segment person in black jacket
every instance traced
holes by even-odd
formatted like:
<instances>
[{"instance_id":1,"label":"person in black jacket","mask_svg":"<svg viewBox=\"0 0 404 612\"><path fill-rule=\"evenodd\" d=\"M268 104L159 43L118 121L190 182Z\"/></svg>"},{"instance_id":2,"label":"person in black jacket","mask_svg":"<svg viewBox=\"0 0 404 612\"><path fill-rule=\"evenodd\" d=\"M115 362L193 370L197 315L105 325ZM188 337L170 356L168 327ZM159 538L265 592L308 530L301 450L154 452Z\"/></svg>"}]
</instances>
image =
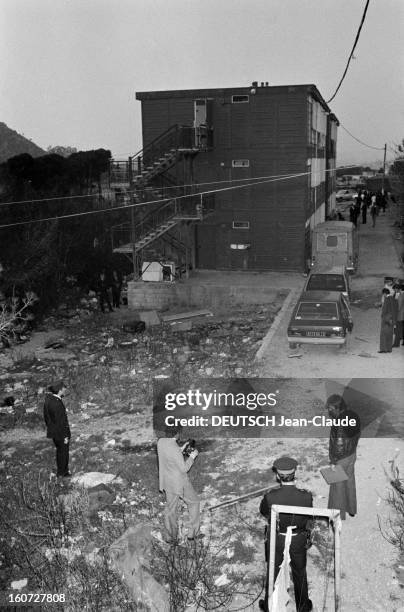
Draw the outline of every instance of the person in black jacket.
<instances>
[{"instance_id":1,"label":"person in black jacket","mask_svg":"<svg viewBox=\"0 0 404 612\"><path fill-rule=\"evenodd\" d=\"M68 477L71 475L68 468L69 460L69 445L71 434L66 411L62 398L65 394L66 390L66 384L62 381L57 381L49 387L50 393L46 395L44 406L44 418L47 429L47 437L52 438L56 449L57 477Z\"/></svg>"},{"instance_id":2,"label":"person in black jacket","mask_svg":"<svg viewBox=\"0 0 404 612\"><path fill-rule=\"evenodd\" d=\"M356 488L354 468L356 459L356 450L360 435L361 430L359 416L353 411L348 408L342 396L335 394L327 398L326 407L328 410L329 416L333 419L335 424L331 427L329 443L329 458L331 465L341 465L349 479L339 482L330 485L328 504L328 509L339 509L342 521L346 519L346 511L351 516L355 516L357 511ZM355 425L343 425L339 423L346 417L350 420L355 421Z\"/></svg>"},{"instance_id":3,"label":"person in black jacket","mask_svg":"<svg viewBox=\"0 0 404 612\"><path fill-rule=\"evenodd\" d=\"M297 612L309 612L312 608L312 603L308 596L308 589L306 568L308 541L312 519L306 515L280 513L277 528L275 555L275 572L274 576L275 582L283 559L286 531L288 526L294 526L289 552L290 556L296 606ZM312 493L308 490L297 488L295 481L295 472L297 465L297 461L289 457L280 457L273 463L273 468L276 472L277 478L281 487L270 490L263 498L260 505L260 512L270 523L271 513L271 508L273 504L306 507L313 507ZM265 600L259 600L259 609L268 612L268 573L265 588ZM269 536L269 525L266 530L267 535L265 552L267 565L269 562Z\"/></svg>"}]
</instances>

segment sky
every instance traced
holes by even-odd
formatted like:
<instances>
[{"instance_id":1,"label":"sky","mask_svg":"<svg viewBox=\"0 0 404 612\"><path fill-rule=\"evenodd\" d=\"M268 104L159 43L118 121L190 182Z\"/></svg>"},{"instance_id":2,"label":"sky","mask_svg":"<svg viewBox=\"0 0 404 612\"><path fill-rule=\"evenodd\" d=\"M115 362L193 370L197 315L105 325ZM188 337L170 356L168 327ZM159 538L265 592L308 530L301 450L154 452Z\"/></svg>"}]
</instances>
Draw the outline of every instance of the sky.
<instances>
[{"instance_id":1,"label":"sky","mask_svg":"<svg viewBox=\"0 0 404 612\"><path fill-rule=\"evenodd\" d=\"M141 149L141 105L135 98L136 91L145 91L249 86L254 81L268 81L270 85L315 84L325 100L331 98L344 71L367 0L0 0L0 120L44 149L58 145L75 147L80 150L107 148L117 158L125 158ZM337 164L368 163L383 159L383 146L387 142L387 161L394 157L394 145L404 139L404 0L370 0L366 20L346 78L330 106L344 128L368 147L358 142L340 127L338 134Z\"/></svg>"}]
</instances>

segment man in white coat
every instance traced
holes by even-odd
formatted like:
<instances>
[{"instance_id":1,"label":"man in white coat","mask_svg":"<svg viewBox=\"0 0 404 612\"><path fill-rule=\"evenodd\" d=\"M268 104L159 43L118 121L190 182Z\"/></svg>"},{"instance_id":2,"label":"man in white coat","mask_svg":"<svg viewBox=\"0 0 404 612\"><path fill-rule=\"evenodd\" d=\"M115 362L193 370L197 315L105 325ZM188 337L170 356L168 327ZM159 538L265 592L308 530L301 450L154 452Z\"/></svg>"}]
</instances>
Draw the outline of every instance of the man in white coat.
<instances>
[{"instance_id":1,"label":"man in white coat","mask_svg":"<svg viewBox=\"0 0 404 612\"><path fill-rule=\"evenodd\" d=\"M203 536L199 534L200 520L200 500L191 483L187 473L192 466L199 452L195 448L185 460L181 448L177 442L180 436L181 427L167 427L165 438L160 438L157 443L157 447L159 467L159 490L165 492L166 498L166 504L164 514L164 519L168 542L175 542L178 537L178 515L180 500L185 501L189 513L188 540L192 541Z\"/></svg>"}]
</instances>

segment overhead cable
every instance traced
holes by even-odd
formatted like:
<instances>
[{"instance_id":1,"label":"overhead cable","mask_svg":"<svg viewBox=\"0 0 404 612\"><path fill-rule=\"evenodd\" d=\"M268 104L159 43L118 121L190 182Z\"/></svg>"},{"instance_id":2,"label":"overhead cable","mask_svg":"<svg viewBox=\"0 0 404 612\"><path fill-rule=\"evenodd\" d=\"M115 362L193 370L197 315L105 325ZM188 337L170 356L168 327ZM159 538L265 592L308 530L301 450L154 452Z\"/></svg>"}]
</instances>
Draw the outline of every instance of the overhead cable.
<instances>
[{"instance_id":1,"label":"overhead cable","mask_svg":"<svg viewBox=\"0 0 404 612\"><path fill-rule=\"evenodd\" d=\"M353 57L355 49L359 40L360 35L362 27L364 23L366 15L370 0L367 0L363 14L361 20L355 39L354 44L348 59L344 72L336 89L333 95L327 102L328 104L334 99L338 92L346 75L347 74L350 62Z\"/></svg>"},{"instance_id":2,"label":"overhead cable","mask_svg":"<svg viewBox=\"0 0 404 612\"><path fill-rule=\"evenodd\" d=\"M171 189L186 188L196 188L208 185L217 185L229 183L235 183L245 181L253 181L271 179L280 179L294 177L295 175L280 174L282 175L270 175L258 177L247 177L240 179L230 179L219 181L215 181L169 186L163 188L153 187L153 191L157 192L162 191L167 191ZM14 201L0 202L0 207L22 204L30 204L57 201L73 200L81 198L99 198L103 195L99 193L93 193L93 194L70 196L65 196L23 200ZM339 166L334 169L330 169L326 171L345 169L348 169L352 167L357 167L357 164L351 164L349 165ZM136 194L138 190L134 189L125 191L125 195ZM138 205L144 205L154 202L144 202ZM252 183L247 183L248 185ZM162 200L157 200L161 202Z\"/></svg>"},{"instance_id":3,"label":"overhead cable","mask_svg":"<svg viewBox=\"0 0 404 612\"><path fill-rule=\"evenodd\" d=\"M311 172L305 172L278 178L274 178L244 185L239 185L201 192L170 198L161 199L140 203L135 203L95 210L50 217L17 222L0 225L0 229L25 225L32 223L36 223L83 216L115 211L125 209L127 210L145 205L160 204L174 200L180 200L191 197L209 195L216 193L245 188L264 184L277 181L286 180L303 176L307 176Z\"/></svg>"},{"instance_id":4,"label":"overhead cable","mask_svg":"<svg viewBox=\"0 0 404 612\"><path fill-rule=\"evenodd\" d=\"M100 209L43 218L35 219L5 224L0 225L0 229L25 225L32 223L36 223L60 220L71 218L103 213L113 212L124 209L126 210L147 205L160 204L174 200L181 200L192 197L210 195L218 193L240 189L247 187L253 187L273 182L287 180L307 176L311 174L311 170L307 172L266 179L267 180L258 180L254 183L250 183L210 190L174 197L145 202L128 204ZM334 172L336 168L329 168L324 172ZM344 167L348 168L356 166L350 165Z\"/></svg>"},{"instance_id":5,"label":"overhead cable","mask_svg":"<svg viewBox=\"0 0 404 612\"><path fill-rule=\"evenodd\" d=\"M384 150L384 146L382 147L376 147L365 143L359 139L355 136L340 123L340 127L346 132L355 140L359 143L368 148L376 150Z\"/></svg>"}]
</instances>

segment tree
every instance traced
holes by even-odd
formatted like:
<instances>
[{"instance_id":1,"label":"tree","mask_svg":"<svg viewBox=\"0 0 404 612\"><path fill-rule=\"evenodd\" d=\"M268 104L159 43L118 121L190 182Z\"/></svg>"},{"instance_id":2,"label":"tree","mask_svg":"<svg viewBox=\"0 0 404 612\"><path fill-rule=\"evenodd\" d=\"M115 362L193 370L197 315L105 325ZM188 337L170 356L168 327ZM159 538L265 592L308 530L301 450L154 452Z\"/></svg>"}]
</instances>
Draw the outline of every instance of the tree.
<instances>
[{"instance_id":1,"label":"tree","mask_svg":"<svg viewBox=\"0 0 404 612\"><path fill-rule=\"evenodd\" d=\"M73 147L65 146L51 146L47 147L47 153L50 154L54 153L63 157L66 158L75 153L77 153L77 148Z\"/></svg>"}]
</instances>

